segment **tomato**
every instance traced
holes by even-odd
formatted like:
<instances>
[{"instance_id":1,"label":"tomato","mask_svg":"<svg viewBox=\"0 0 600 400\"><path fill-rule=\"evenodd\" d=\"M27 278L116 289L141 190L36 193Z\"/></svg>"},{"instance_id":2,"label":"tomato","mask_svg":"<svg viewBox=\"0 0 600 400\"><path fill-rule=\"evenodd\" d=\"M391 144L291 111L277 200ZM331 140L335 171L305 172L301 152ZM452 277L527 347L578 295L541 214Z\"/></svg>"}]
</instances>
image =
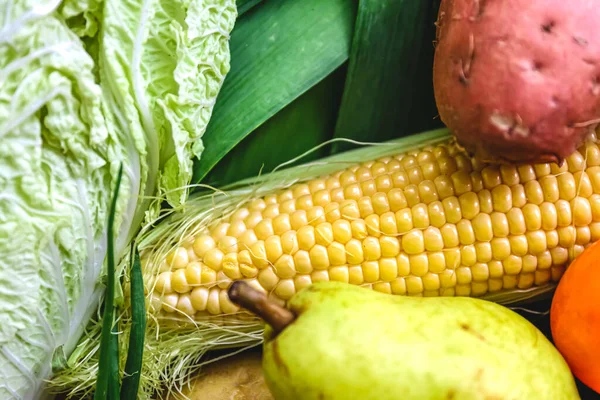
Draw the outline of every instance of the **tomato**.
<instances>
[{"instance_id":1,"label":"tomato","mask_svg":"<svg viewBox=\"0 0 600 400\"><path fill-rule=\"evenodd\" d=\"M557 287L551 304L550 317L551 330L554 343L569 365L574 375L585 384L600 394L600 242L596 242L590 246L573 261L566 270Z\"/></svg>"}]
</instances>

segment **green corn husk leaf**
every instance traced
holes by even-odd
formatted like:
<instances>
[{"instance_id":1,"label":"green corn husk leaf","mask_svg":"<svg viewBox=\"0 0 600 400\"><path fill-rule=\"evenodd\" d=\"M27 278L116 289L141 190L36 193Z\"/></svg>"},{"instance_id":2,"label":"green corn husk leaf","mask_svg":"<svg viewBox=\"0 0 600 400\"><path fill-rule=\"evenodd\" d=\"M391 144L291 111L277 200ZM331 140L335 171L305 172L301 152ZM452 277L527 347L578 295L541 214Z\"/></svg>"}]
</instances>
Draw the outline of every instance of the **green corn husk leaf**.
<instances>
[{"instance_id":1,"label":"green corn husk leaf","mask_svg":"<svg viewBox=\"0 0 600 400\"><path fill-rule=\"evenodd\" d=\"M194 166L194 182L200 182L223 157L251 132L335 70L348 59L356 8L353 0L288 0L284 2L266 2L249 14L244 15L236 24L230 40L231 58L231 70L221 90L209 124L203 140L206 150Z\"/></svg>"},{"instance_id":2,"label":"green corn husk leaf","mask_svg":"<svg viewBox=\"0 0 600 400\"><path fill-rule=\"evenodd\" d=\"M334 137L350 138L359 141L383 141L429 129L436 114L435 103L426 107L426 102L434 99L431 84L431 70L433 50L429 37L435 33L435 26L431 23L434 8L431 2L407 0L360 0L345 88ZM352 147L352 143L336 142L331 150L335 153Z\"/></svg>"},{"instance_id":3,"label":"green corn husk leaf","mask_svg":"<svg viewBox=\"0 0 600 400\"><path fill-rule=\"evenodd\" d=\"M345 76L346 69L342 67L316 85L254 131L228 153L214 168L205 179L206 184L212 186L223 186L242 179L248 178L269 172L279 165L331 139L331 133L334 129ZM303 162L314 160L328 155L328 146L323 146L302 159Z\"/></svg>"}]
</instances>

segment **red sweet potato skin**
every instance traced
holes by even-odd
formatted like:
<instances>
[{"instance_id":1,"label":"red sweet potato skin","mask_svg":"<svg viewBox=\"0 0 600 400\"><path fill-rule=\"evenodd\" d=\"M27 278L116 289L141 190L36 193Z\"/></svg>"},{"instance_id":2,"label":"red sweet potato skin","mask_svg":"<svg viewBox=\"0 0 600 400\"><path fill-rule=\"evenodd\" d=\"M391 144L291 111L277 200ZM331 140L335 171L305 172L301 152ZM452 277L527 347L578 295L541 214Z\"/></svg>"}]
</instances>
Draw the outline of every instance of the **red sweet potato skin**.
<instances>
[{"instance_id":1,"label":"red sweet potato skin","mask_svg":"<svg viewBox=\"0 0 600 400\"><path fill-rule=\"evenodd\" d=\"M440 117L464 147L484 159L517 162L559 162L575 151L597 124L600 113L600 2L593 0L442 0L438 18L437 40L433 72L434 91Z\"/></svg>"}]
</instances>

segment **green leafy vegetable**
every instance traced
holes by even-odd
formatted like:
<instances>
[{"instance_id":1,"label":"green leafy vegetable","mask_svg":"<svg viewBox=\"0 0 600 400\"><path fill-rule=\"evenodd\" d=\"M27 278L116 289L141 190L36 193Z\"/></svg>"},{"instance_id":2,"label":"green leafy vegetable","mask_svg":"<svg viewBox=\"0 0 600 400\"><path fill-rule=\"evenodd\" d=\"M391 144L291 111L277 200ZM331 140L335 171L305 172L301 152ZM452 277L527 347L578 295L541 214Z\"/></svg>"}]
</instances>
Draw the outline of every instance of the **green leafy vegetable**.
<instances>
[{"instance_id":1,"label":"green leafy vegetable","mask_svg":"<svg viewBox=\"0 0 600 400\"><path fill-rule=\"evenodd\" d=\"M148 210L149 198L160 193L175 205L187 197L187 189L173 190L190 182L193 156L203 153L202 137L216 98L229 67L228 37L236 18L235 0L63 0L0 0L0 316L0 398L37 398L45 380L55 371L61 377L69 376L84 328L98 307L104 288L100 283L105 272L107 217L110 201L110 190L116 182L119 165L123 164L122 190L115 209L115 258L120 259L131 238L145 218L151 218L156 209Z\"/></svg>"}]
</instances>

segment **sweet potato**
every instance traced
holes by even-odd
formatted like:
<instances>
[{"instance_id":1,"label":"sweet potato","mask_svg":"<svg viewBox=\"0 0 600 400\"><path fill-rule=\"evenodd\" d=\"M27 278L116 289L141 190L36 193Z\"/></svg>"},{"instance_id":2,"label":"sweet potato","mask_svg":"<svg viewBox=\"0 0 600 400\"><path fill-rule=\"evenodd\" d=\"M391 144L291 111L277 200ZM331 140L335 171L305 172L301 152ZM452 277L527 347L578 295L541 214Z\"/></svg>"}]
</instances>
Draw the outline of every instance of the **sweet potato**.
<instances>
[{"instance_id":1,"label":"sweet potato","mask_svg":"<svg viewBox=\"0 0 600 400\"><path fill-rule=\"evenodd\" d=\"M469 151L491 161L532 162L560 162L579 147L600 121L600 3L590 0L442 0L438 16L436 48L433 71L434 90L440 118L454 133L458 141Z\"/></svg>"}]
</instances>

